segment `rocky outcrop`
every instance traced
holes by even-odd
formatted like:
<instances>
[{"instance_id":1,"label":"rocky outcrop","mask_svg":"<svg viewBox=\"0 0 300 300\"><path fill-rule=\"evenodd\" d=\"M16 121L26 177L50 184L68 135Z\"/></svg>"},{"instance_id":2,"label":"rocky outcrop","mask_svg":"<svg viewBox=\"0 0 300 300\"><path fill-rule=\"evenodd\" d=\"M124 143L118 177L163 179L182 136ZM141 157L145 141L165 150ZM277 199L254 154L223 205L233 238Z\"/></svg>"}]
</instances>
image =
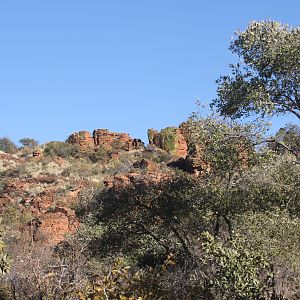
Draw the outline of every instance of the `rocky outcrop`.
<instances>
[{"instance_id":1,"label":"rocky outcrop","mask_svg":"<svg viewBox=\"0 0 300 300\"><path fill-rule=\"evenodd\" d=\"M46 244L53 245L65 239L65 234L71 234L75 232L79 224L74 211L71 207L77 201L78 195L89 184L81 180L67 180L63 177L58 178L47 175L39 175L35 177L23 179L11 177L3 180L2 189L0 197L0 214L7 214L7 210L13 205L15 212L23 214L32 219L26 224L21 223L13 230L19 230L22 234L30 235L33 241L42 241ZM71 184L73 188L64 192L63 196L60 191L62 182Z\"/></svg>"},{"instance_id":2,"label":"rocky outcrop","mask_svg":"<svg viewBox=\"0 0 300 300\"><path fill-rule=\"evenodd\" d=\"M166 151L172 155L176 157L186 157L187 155L187 143L186 139L184 135L184 131L182 128L172 127L168 127L164 129L162 129L159 133L157 130L151 129L148 130L148 136L149 144L157 147Z\"/></svg>"},{"instance_id":3,"label":"rocky outcrop","mask_svg":"<svg viewBox=\"0 0 300 300\"><path fill-rule=\"evenodd\" d=\"M93 138L95 147L100 146L107 148L120 149L129 151L130 150L142 148L144 146L141 140L139 139L133 139L126 133L121 133L111 132L106 129L98 129L93 131Z\"/></svg>"},{"instance_id":4,"label":"rocky outcrop","mask_svg":"<svg viewBox=\"0 0 300 300\"><path fill-rule=\"evenodd\" d=\"M39 158L43 156L43 153L41 149L34 149L32 153L32 156L36 158Z\"/></svg>"},{"instance_id":5,"label":"rocky outcrop","mask_svg":"<svg viewBox=\"0 0 300 300\"><path fill-rule=\"evenodd\" d=\"M89 132L87 131L79 131L81 132L76 132L70 135L68 139L67 138L67 142L71 144L75 144L79 145L82 150L84 150L89 149L94 147L94 141Z\"/></svg>"},{"instance_id":6,"label":"rocky outcrop","mask_svg":"<svg viewBox=\"0 0 300 300\"><path fill-rule=\"evenodd\" d=\"M111 149L126 150L126 151L143 148L144 146L143 142L139 139L134 139L130 137L128 133L120 133L112 132L106 129L98 129L93 131L93 136L87 131L82 131L71 134L67 140L68 143L75 144L79 145L82 150L95 149L99 147L103 147L107 149Z\"/></svg>"},{"instance_id":7,"label":"rocky outcrop","mask_svg":"<svg viewBox=\"0 0 300 300\"><path fill-rule=\"evenodd\" d=\"M187 123L182 123L177 127L169 127L162 129L159 133L157 130L151 129L148 130L148 134L149 144L157 147L170 153L175 158L167 164L172 167L178 168L195 175L196 176L202 176L211 172L211 164L205 161L203 153L203 146L197 144L191 143L190 129Z\"/></svg>"}]
</instances>

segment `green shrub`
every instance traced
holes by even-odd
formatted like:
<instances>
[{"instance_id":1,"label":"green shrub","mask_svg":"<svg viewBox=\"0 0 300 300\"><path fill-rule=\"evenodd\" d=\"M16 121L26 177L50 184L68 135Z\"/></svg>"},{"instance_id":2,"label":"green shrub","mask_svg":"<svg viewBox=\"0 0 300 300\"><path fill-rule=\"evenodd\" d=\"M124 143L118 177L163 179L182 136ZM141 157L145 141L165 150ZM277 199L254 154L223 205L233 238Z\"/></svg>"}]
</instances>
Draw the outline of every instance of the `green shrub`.
<instances>
[{"instance_id":1,"label":"green shrub","mask_svg":"<svg viewBox=\"0 0 300 300\"><path fill-rule=\"evenodd\" d=\"M164 162L167 163L171 161L172 157L172 155L167 152L160 149L151 149L149 146L149 148L143 151L142 158L150 160L156 163L160 163Z\"/></svg>"},{"instance_id":2,"label":"green shrub","mask_svg":"<svg viewBox=\"0 0 300 300\"><path fill-rule=\"evenodd\" d=\"M202 245L204 252L203 260L209 267L211 279L210 280L210 287L217 300L220 296L224 299L265 299L264 295L268 287L268 279L272 277L270 266L265 257L260 253L252 249L247 249L245 242L241 237L237 237L230 241L228 245L220 242L207 232L202 233L204 241Z\"/></svg>"},{"instance_id":3,"label":"green shrub","mask_svg":"<svg viewBox=\"0 0 300 300\"><path fill-rule=\"evenodd\" d=\"M160 138L160 143L163 149L167 151L172 154L176 149L176 128L168 127L162 130L161 129Z\"/></svg>"},{"instance_id":4,"label":"green shrub","mask_svg":"<svg viewBox=\"0 0 300 300\"><path fill-rule=\"evenodd\" d=\"M58 156L63 158L78 157L79 157L81 152L80 149L81 148L77 145L73 145L65 142L60 142L56 141L58 142L52 142L48 143L45 145L44 154L48 156L53 156L51 157Z\"/></svg>"},{"instance_id":5,"label":"green shrub","mask_svg":"<svg viewBox=\"0 0 300 300\"><path fill-rule=\"evenodd\" d=\"M91 152L88 154L88 158L94 163L100 162L104 162L108 160L109 158L109 151L103 147L99 147L96 151Z\"/></svg>"}]
</instances>

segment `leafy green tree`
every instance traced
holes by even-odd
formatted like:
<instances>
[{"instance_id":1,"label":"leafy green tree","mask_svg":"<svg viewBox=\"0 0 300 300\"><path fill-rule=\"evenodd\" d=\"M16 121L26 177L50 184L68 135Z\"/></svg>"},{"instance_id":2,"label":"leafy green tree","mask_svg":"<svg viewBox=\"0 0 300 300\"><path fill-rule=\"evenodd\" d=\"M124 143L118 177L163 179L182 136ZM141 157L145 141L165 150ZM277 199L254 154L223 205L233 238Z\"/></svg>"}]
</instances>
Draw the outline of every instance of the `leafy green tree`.
<instances>
[{"instance_id":1,"label":"leafy green tree","mask_svg":"<svg viewBox=\"0 0 300 300\"><path fill-rule=\"evenodd\" d=\"M17 147L13 142L12 140L6 137L2 137L4 138L0 138L0 150L8 153L15 153L17 151Z\"/></svg>"},{"instance_id":2,"label":"leafy green tree","mask_svg":"<svg viewBox=\"0 0 300 300\"><path fill-rule=\"evenodd\" d=\"M38 146L39 143L37 143L39 142L31 138L23 138L18 141L25 147L27 147L32 149Z\"/></svg>"},{"instance_id":3,"label":"leafy green tree","mask_svg":"<svg viewBox=\"0 0 300 300\"><path fill-rule=\"evenodd\" d=\"M194 228L199 227L200 219L191 216L197 212L193 204L195 200L192 196L195 183L191 178L179 177L172 180L157 184L151 183L147 184L143 183L137 183L123 189L113 188L107 190L101 191L95 197L86 207L81 202L81 207L78 211L79 216L94 229L100 226L100 234L97 238L94 234L92 246L95 252L103 256L114 253L122 252L142 264L151 264L165 258L170 252L184 253L184 257L189 258L192 256L190 247L187 227Z\"/></svg>"},{"instance_id":4,"label":"leafy green tree","mask_svg":"<svg viewBox=\"0 0 300 300\"><path fill-rule=\"evenodd\" d=\"M236 229L236 234L243 236L247 236L247 243L254 249L260 249L261 252L266 254L270 257L270 261L278 273L282 272L286 276L297 281L300 277L300 263L299 258L300 244L294 242L300 239L300 233L298 229L300 225L300 221L299 217L292 216L285 209L275 209L264 212L250 211L240 216L238 222L238 226ZM287 270L282 271L282 267ZM282 283L278 282L279 286Z\"/></svg>"},{"instance_id":5,"label":"leafy green tree","mask_svg":"<svg viewBox=\"0 0 300 300\"><path fill-rule=\"evenodd\" d=\"M284 127L279 129L275 136L275 143L270 143L269 146L271 149L277 152L282 153L289 151L293 153L297 156L299 156L300 154L300 127L294 124L288 124Z\"/></svg>"},{"instance_id":6,"label":"leafy green tree","mask_svg":"<svg viewBox=\"0 0 300 300\"><path fill-rule=\"evenodd\" d=\"M222 115L234 117L238 117L247 116L251 113L278 115L278 114L291 113L300 119L300 49L299 43L300 37L300 27L293 28L275 21L264 21L260 22L252 21L244 31L238 31L229 48L229 49L241 59L239 63L230 65L231 71L231 75L221 76L218 80L218 97L213 103L218 109Z\"/></svg>"},{"instance_id":7,"label":"leafy green tree","mask_svg":"<svg viewBox=\"0 0 300 300\"><path fill-rule=\"evenodd\" d=\"M226 120L218 115L213 113L210 115L204 117L195 112L185 124L185 128L189 133L189 141L188 145L190 156L198 149L199 155L203 161L210 165L210 173L216 175L220 175L224 177L230 177L237 172L241 172L247 167L257 162L258 154L254 149L254 145L260 142L262 138L263 127L259 127L256 125L242 125L236 122Z\"/></svg>"}]
</instances>

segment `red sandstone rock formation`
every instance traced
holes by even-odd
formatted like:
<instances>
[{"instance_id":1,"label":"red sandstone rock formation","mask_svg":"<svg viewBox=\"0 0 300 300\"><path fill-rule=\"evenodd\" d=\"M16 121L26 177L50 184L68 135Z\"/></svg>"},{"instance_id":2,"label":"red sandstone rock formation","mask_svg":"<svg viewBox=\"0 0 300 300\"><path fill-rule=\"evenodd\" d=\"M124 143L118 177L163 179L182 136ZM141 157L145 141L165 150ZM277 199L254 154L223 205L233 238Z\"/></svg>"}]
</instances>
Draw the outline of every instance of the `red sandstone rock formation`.
<instances>
[{"instance_id":1,"label":"red sandstone rock formation","mask_svg":"<svg viewBox=\"0 0 300 300\"><path fill-rule=\"evenodd\" d=\"M97 146L102 146L106 148L110 148L127 150L131 150L133 147L133 140L128 134L124 133L119 133L111 132L106 129L96 129L98 130L94 130L93 134L94 144L97 148Z\"/></svg>"},{"instance_id":2,"label":"red sandstone rock formation","mask_svg":"<svg viewBox=\"0 0 300 300\"><path fill-rule=\"evenodd\" d=\"M24 230L32 236L33 241L42 239L44 243L51 245L55 244L65 239L65 235L75 231L79 223L73 210L69 208L76 200L80 191L88 184L83 181L72 181L73 189L61 199L58 193L59 189L56 180L54 181L48 176L39 176L35 178L21 179L17 178L15 179L9 178L4 181L4 188L1 194L0 201L0 212L5 213L7 206L14 204L16 209L19 208L20 212L32 216L32 220L26 225L19 229ZM38 193L31 193L37 186L44 189ZM62 200L63 206L57 205L58 200Z\"/></svg>"},{"instance_id":3,"label":"red sandstone rock formation","mask_svg":"<svg viewBox=\"0 0 300 300\"><path fill-rule=\"evenodd\" d=\"M187 143L186 139L184 135L184 130L181 128L172 127L168 127L160 131L159 133L157 130L150 129L148 130L148 134L149 144L157 147L161 149L165 150L174 156L179 158L180 157L186 157L187 155Z\"/></svg>"},{"instance_id":4,"label":"red sandstone rock formation","mask_svg":"<svg viewBox=\"0 0 300 300\"><path fill-rule=\"evenodd\" d=\"M79 131L81 132L76 132L70 135L68 139L67 140L68 143L73 144L78 144L82 150L84 150L95 147L94 146L94 142L93 139L88 131Z\"/></svg>"},{"instance_id":5,"label":"red sandstone rock formation","mask_svg":"<svg viewBox=\"0 0 300 300\"><path fill-rule=\"evenodd\" d=\"M114 149L125 150L129 151L130 150L143 148L144 146L140 139L133 139L126 133L121 133L111 132L106 129L98 129L93 131L93 136L91 137L90 133L86 131L80 131L79 133L75 133L71 134L67 140L68 143L74 144L78 144L82 150L90 149L94 149L101 146L107 149Z\"/></svg>"},{"instance_id":6,"label":"red sandstone rock formation","mask_svg":"<svg viewBox=\"0 0 300 300\"><path fill-rule=\"evenodd\" d=\"M176 146L177 156L180 157L186 157L187 153L188 146L187 143L186 139L181 128L178 128L176 131L176 135L177 141L176 139L177 148Z\"/></svg>"}]
</instances>

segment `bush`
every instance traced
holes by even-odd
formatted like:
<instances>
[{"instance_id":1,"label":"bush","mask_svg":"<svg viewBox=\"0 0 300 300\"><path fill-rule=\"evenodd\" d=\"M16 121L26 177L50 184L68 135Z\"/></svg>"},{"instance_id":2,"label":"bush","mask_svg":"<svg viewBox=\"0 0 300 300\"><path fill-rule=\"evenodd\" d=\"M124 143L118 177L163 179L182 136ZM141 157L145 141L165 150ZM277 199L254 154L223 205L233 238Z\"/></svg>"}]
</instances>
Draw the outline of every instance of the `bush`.
<instances>
[{"instance_id":1,"label":"bush","mask_svg":"<svg viewBox=\"0 0 300 300\"><path fill-rule=\"evenodd\" d=\"M5 152L13 154L14 153L16 153L17 149L17 147L13 142L12 140L6 137L2 137L4 138L0 138L0 150Z\"/></svg>"},{"instance_id":2,"label":"bush","mask_svg":"<svg viewBox=\"0 0 300 300\"><path fill-rule=\"evenodd\" d=\"M151 149L151 144L149 148L144 151L143 152L143 158L150 160L156 163L163 163L161 162L169 163L172 159L172 155L165 151L160 149Z\"/></svg>"},{"instance_id":3,"label":"bush","mask_svg":"<svg viewBox=\"0 0 300 300\"><path fill-rule=\"evenodd\" d=\"M94 163L107 161L109 158L109 151L103 147L99 147L95 152L92 152L88 154L88 158Z\"/></svg>"},{"instance_id":4,"label":"bush","mask_svg":"<svg viewBox=\"0 0 300 300\"><path fill-rule=\"evenodd\" d=\"M49 142L51 143L47 143L45 147L44 152L45 155L55 157L53 156L58 156L63 158L78 157L80 156L80 148L78 145L74 145L64 142Z\"/></svg>"},{"instance_id":5,"label":"bush","mask_svg":"<svg viewBox=\"0 0 300 300\"><path fill-rule=\"evenodd\" d=\"M210 281L210 290L217 300L221 296L225 299L264 299L264 296L267 291L268 283L269 280L272 275L270 266L266 258L256 250L245 247L245 241L240 237L236 237L230 241L229 245L225 245L217 240L212 235L205 231L202 235L204 239L202 245L204 252L203 260L208 266Z\"/></svg>"}]
</instances>

